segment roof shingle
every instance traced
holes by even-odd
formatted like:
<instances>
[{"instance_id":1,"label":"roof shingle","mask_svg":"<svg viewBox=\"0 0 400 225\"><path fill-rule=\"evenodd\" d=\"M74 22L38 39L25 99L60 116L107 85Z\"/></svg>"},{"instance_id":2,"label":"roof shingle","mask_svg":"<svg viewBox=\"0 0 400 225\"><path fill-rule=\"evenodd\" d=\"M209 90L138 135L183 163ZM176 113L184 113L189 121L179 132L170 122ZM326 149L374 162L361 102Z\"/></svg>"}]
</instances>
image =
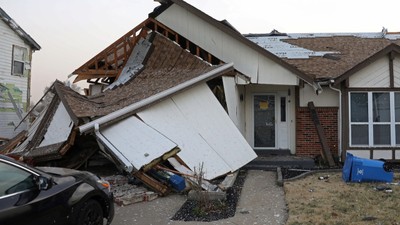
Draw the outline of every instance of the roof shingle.
<instances>
[{"instance_id":1,"label":"roof shingle","mask_svg":"<svg viewBox=\"0 0 400 225\"><path fill-rule=\"evenodd\" d=\"M206 62L180 47L180 46L159 34L153 33L154 37L151 48L143 69L132 80L113 90L109 90L98 95L99 96L89 98L75 93L67 87L61 87L65 99L75 115L80 118L85 117L96 117L103 116L137 102L189 80L190 80L215 68Z\"/></svg>"}]
</instances>

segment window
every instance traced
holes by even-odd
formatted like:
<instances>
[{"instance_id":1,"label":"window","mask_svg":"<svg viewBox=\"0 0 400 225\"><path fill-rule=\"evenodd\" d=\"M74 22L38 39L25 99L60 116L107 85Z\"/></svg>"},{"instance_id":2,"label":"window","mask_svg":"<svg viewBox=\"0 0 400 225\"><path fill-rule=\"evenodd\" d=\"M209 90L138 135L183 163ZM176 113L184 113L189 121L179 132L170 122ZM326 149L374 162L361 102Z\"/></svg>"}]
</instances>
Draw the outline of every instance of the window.
<instances>
[{"instance_id":1,"label":"window","mask_svg":"<svg viewBox=\"0 0 400 225\"><path fill-rule=\"evenodd\" d=\"M349 97L350 107L350 146L396 146L400 145L400 93L394 92L352 92Z\"/></svg>"},{"instance_id":2,"label":"window","mask_svg":"<svg viewBox=\"0 0 400 225\"><path fill-rule=\"evenodd\" d=\"M281 108L280 112L281 116L281 122L286 122L286 97L282 97L280 98L281 102L280 107Z\"/></svg>"},{"instance_id":3,"label":"window","mask_svg":"<svg viewBox=\"0 0 400 225\"><path fill-rule=\"evenodd\" d=\"M29 60L28 53L27 49L22 47L17 46L13 46L13 50L12 69L12 75L22 76L26 75L25 72L26 62Z\"/></svg>"},{"instance_id":4,"label":"window","mask_svg":"<svg viewBox=\"0 0 400 225\"><path fill-rule=\"evenodd\" d=\"M13 166L6 163L0 162L0 175L1 173L0 182L0 198L2 196L11 194L27 190L32 188L35 187L34 176L34 175L30 173L19 168Z\"/></svg>"}]
</instances>

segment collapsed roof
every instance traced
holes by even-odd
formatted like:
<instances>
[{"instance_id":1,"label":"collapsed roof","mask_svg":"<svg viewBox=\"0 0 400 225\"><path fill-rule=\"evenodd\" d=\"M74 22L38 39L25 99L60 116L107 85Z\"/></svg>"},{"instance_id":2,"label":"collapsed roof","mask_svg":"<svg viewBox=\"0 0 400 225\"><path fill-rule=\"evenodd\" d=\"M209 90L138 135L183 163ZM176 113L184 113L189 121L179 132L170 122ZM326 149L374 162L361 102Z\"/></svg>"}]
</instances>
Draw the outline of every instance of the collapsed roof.
<instances>
[{"instance_id":1,"label":"collapsed roof","mask_svg":"<svg viewBox=\"0 0 400 225\"><path fill-rule=\"evenodd\" d=\"M137 73L134 77L123 85L119 87L88 98L83 98L74 94L64 97L77 117L86 117L103 116L134 103L149 97L155 94L168 89L179 84L196 77L213 69L213 67L209 66L206 62L202 61L161 35L153 34L154 38L152 45L152 54L149 55L147 60L143 69Z\"/></svg>"}]
</instances>

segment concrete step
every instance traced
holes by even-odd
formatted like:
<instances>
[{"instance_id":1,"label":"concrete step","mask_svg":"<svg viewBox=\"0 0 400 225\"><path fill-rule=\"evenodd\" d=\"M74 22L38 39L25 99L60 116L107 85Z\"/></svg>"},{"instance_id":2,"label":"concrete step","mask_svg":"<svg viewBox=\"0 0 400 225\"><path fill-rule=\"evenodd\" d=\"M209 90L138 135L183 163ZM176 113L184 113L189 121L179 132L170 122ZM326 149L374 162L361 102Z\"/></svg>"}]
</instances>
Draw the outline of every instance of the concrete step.
<instances>
[{"instance_id":1,"label":"concrete step","mask_svg":"<svg viewBox=\"0 0 400 225\"><path fill-rule=\"evenodd\" d=\"M272 170L278 168L276 167L295 168L308 169L315 168L316 166L313 158L303 157L288 155L280 155L278 156L272 156L258 157L246 165L244 168L251 169Z\"/></svg>"}]
</instances>

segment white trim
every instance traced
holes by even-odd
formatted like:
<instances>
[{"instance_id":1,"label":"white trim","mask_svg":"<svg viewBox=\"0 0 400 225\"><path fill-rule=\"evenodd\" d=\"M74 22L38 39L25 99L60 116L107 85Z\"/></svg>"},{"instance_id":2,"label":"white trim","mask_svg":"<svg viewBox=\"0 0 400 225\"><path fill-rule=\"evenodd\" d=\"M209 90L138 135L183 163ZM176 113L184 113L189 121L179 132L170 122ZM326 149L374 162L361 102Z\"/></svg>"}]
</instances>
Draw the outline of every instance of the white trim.
<instances>
[{"instance_id":1,"label":"white trim","mask_svg":"<svg viewBox=\"0 0 400 225\"><path fill-rule=\"evenodd\" d=\"M349 93L348 97L349 105L348 109L349 115L349 146L352 147L391 147L400 146L396 142L396 125L400 125L400 122L395 122L395 93L400 93L400 92L388 91L353 91ZM368 107L368 122L351 122L351 95L354 93L367 93ZM389 102L390 122L374 122L373 113L373 93L385 93L389 94ZM362 145L352 145L352 125L368 125L368 144ZM390 144L384 144L374 145L374 125L390 125Z\"/></svg>"}]
</instances>

